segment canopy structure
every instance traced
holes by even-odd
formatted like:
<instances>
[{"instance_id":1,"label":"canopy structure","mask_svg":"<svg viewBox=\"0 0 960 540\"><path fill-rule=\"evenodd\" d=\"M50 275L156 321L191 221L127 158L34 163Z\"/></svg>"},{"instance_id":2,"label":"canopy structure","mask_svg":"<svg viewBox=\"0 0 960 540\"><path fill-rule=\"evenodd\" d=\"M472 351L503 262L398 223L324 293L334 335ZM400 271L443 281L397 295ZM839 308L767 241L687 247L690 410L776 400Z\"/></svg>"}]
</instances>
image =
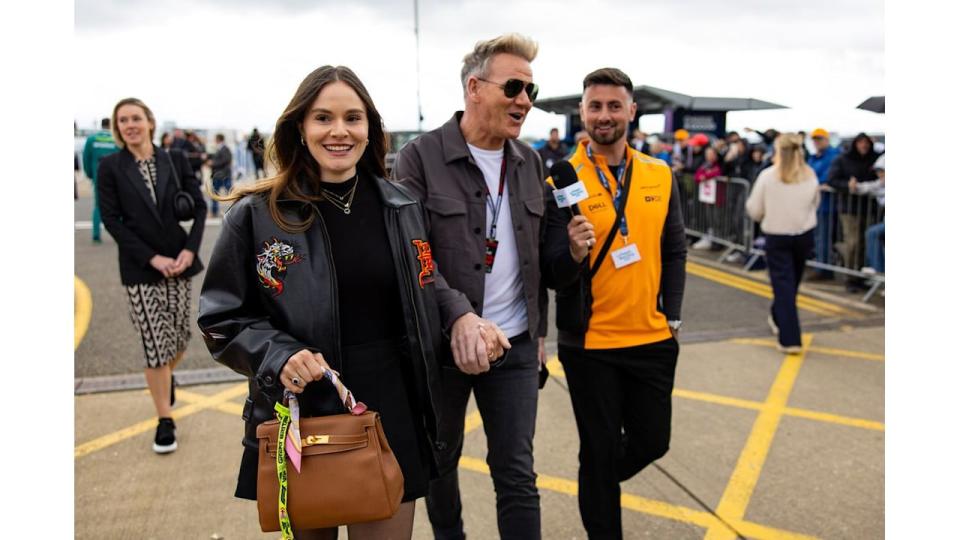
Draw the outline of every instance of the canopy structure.
<instances>
[{"instance_id":1,"label":"canopy structure","mask_svg":"<svg viewBox=\"0 0 960 540\"><path fill-rule=\"evenodd\" d=\"M719 136L725 133L726 112L733 111L783 109L788 107L774 103L753 98L711 97L696 97L646 85L634 86L633 97L638 106L637 118L632 119L631 128L635 128L639 122L639 117L644 114L665 114L665 131L672 131L681 127L689 131L710 132ZM579 105L581 94L539 99L534 103L535 107L548 112L565 115L567 119L567 134L569 138L583 126L579 116Z\"/></svg>"},{"instance_id":2,"label":"canopy structure","mask_svg":"<svg viewBox=\"0 0 960 540\"><path fill-rule=\"evenodd\" d=\"M884 114L885 112L885 96L874 96L869 98L859 105L858 104L857 108L874 112Z\"/></svg>"}]
</instances>

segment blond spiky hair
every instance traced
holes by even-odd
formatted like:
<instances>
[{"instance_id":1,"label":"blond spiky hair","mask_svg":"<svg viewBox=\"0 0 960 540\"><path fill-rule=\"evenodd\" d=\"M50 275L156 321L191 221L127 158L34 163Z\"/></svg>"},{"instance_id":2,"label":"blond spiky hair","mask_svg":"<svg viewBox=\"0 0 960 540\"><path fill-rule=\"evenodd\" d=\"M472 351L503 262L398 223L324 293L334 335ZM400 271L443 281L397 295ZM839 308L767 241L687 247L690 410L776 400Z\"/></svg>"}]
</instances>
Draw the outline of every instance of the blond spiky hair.
<instances>
[{"instance_id":1,"label":"blond spiky hair","mask_svg":"<svg viewBox=\"0 0 960 540\"><path fill-rule=\"evenodd\" d=\"M511 54L523 58L528 62L532 62L536 57L538 50L538 44L529 38L516 33L510 33L485 41L477 42L473 50L464 57L461 73L461 82L466 94L467 82L470 76L486 76L490 59L500 53Z\"/></svg>"}]
</instances>

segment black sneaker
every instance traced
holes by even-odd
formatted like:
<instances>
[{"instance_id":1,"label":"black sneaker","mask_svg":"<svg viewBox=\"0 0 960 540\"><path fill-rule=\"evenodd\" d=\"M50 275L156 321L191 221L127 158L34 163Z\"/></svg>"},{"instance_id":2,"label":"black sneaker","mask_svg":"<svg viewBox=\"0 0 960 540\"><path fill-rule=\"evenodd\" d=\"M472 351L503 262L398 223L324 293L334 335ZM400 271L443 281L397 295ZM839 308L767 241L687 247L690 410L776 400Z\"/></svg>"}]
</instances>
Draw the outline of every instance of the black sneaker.
<instances>
[{"instance_id":1,"label":"black sneaker","mask_svg":"<svg viewBox=\"0 0 960 540\"><path fill-rule=\"evenodd\" d=\"M172 418L160 418L158 423L153 446L153 450L159 454L164 454L172 452L177 449L176 432L176 427Z\"/></svg>"}]
</instances>

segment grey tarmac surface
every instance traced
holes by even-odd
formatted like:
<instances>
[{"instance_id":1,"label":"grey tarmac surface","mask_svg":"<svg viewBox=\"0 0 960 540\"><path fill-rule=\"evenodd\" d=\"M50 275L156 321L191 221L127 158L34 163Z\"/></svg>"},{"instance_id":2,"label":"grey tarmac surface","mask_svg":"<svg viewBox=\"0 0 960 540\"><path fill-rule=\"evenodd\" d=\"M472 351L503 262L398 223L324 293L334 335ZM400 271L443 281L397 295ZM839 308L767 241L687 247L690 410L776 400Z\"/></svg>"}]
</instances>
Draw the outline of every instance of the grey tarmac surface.
<instances>
[{"instance_id":1,"label":"grey tarmac surface","mask_svg":"<svg viewBox=\"0 0 960 540\"><path fill-rule=\"evenodd\" d=\"M689 273L684 306L685 325L676 382L671 450L665 457L622 485L624 530L626 538L736 538L728 525L747 538L884 538L884 340L882 298L874 302L875 311L854 310L853 318L800 312L810 342L803 358L787 360L776 348L764 321L769 299ZM148 395L141 389L75 395L75 538L211 539L279 539L279 533L260 533L254 503L232 498L241 451L243 387L237 381L183 386L178 389L177 420L180 449L163 457L150 450L156 420ZM126 312L126 302L116 268L116 247L106 233L102 245L91 245L89 229L76 230L76 275L87 284L93 297L91 324L74 357L77 380L103 381L102 375L142 381L138 344ZM585 539L576 498L578 439L562 370L557 362L550 364L553 376L540 395L535 454L540 486L544 538ZM474 429L467 433L460 476L467 533L474 539L498 538L492 481L484 469L486 442L481 425L468 415ZM182 379L204 382L200 375L219 370L195 334L184 362ZM432 538L422 501L418 505L413 538ZM208 226L200 256L206 261L220 227ZM89 220L82 189L76 212L78 221ZM837 294L837 303L857 298ZM201 281L194 280L195 305ZM555 342L548 340L548 352L555 354ZM816 286L835 293L837 285ZM762 272L750 276L762 282Z\"/></svg>"}]
</instances>

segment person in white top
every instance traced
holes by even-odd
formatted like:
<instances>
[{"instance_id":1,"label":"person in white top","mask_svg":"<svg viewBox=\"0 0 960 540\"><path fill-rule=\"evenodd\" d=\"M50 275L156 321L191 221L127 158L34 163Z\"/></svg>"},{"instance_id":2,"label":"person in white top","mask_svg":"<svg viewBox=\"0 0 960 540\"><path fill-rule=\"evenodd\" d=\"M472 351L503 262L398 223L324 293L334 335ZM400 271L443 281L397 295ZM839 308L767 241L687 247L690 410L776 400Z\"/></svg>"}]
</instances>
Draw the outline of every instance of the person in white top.
<instances>
[{"instance_id":1,"label":"person in white top","mask_svg":"<svg viewBox=\"0 0 960 540\"><path fill-rule=\"evenodd\" d=\"M819 202L819 193L816 173L804 160L802 136L794 133L782 133L775 140L774 165L760 172L746 203L746 209L751 218L759 222L766 239L765 248L767 265L774 296L768 323L778 339L781 350L790 354L801 353L801 332L796 303L796 298L806 261L813 249L814 243L813 231L817 223L816 213Z\"/></svg>"}]
</instances>

